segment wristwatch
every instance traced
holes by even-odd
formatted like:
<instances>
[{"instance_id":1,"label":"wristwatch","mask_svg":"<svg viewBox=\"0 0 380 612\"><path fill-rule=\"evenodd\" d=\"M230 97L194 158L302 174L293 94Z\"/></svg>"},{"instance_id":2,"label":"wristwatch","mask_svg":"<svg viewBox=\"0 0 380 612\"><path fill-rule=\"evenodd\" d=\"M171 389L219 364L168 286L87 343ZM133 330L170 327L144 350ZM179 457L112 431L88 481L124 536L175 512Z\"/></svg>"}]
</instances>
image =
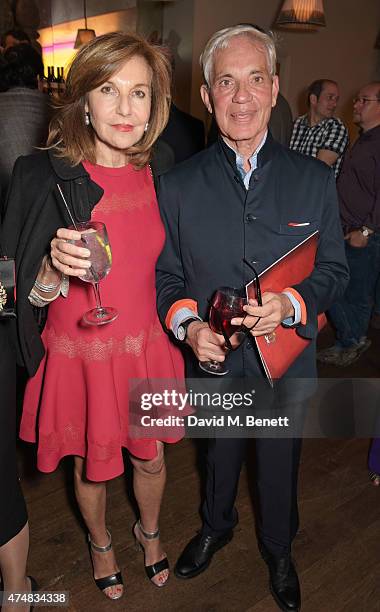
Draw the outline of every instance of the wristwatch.
<instances>
[{"instance_id":1,"label":"wristwatch","mask_svg":"<svg viewBox=\"0 0 380 612\"><path fill-rule=\"evenodd\" d=\"M365 226L363 226L360 231L361 231L361 232L364 237L367 237L371 234L370 233L369 229Z\"/></svg>"},{"instance_id":2,"label":"wristwatch","mask_svg":"<svg viewBox=\"0 0 380 612\"><path fill-rule=\"evenodd\" d=\"M177 339L182 342L185 342L187 337L187 333L188 327L191 323L195 321L199 321L200 319L196 317L192 317L187 319L180 324L177 329Z\"/></svg>"}]
</instances>

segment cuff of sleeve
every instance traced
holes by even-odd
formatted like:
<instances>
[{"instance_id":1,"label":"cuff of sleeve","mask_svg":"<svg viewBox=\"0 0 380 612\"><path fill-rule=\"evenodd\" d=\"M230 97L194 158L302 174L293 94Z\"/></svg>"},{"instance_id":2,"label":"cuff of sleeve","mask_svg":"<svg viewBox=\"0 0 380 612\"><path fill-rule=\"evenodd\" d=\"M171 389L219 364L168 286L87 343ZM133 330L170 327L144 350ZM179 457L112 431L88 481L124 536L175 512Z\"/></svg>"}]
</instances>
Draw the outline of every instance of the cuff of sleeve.
<instances>
[{"instance_id":1,"label":"cuff of sleeve","mask_svg":"<svg viewBox=\"0 0 380 612\"><path fill-rule=\"evenodd\" d=\"M168 330L173 330L172 323L173 323L173 319L177 312L181 309L188 309L192 312L192 316L198 316L198 312L197 301L190 299L181 299L173 303L168 312L165 319L165 325Z\"/></svg>"},{"instance_id":2,"label":"cuff of sleeve","mask_svg":"<svg viewBox=\"0 0 380 612\"><path fill-rule=\"evenodd\" d=\"M295 316L292 324L295 325L301 323L302 325L306 325L307 319L307 312L305 303L301 295L296 290L291 287L287 287L282 291L287 295L291 301L295 309ZM289 324L287 323L284 321L285 324Z\"/></svg>"},{"instance_id":3,"label":"cuff of sleeve","mask_svg":"<svg viewBox=\"0 0 380 612\"><path fill-rule=\"evenodd\" d=\"M370 221L364 223L363 224L361 227L365 227L372 231L372 232L376 232L376 226ZM361 229L360 227L359 229Z\"/></svg>"},{"instance_id":4,"label":"cuff of sleeve","mask_svg":"<svg viewBox=\"0 0 380 612\"><path fill-rule=\"evenodd\" d=\"M181 324L190 319L197 319L202 322L202 320L196 313L188 308L182 308L177 311L172 320L171 329L175 337L178 339L178 329Z\"/></svg>"}]
</instances>

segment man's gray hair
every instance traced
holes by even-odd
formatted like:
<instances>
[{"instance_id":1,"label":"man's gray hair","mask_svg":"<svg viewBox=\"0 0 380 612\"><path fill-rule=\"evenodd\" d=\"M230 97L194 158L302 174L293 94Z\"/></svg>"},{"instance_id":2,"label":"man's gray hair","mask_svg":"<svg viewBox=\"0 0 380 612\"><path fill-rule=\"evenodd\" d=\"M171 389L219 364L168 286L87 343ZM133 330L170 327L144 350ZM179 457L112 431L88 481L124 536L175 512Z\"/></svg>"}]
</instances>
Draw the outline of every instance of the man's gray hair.
<instances>
[{"instance_id":1,"label":"man's gray hair","mask_svg":"<svg viewBox=\"0 0 380 612\"><path fill-rule=\"evenodd\" d=\"M255 43L264 47L267 57L268 70L273 78L276 73L276 51L274 38L271 32L267 33L259 28L249 24L241 24L217 31L209 40L206 45L203 52L200 57L200 64L202 68L204 80L209 88L211 84L211 77L214 55L217 50L227 48L231 38L238 36L245 36Z\"/></svg>"}]
</instances>

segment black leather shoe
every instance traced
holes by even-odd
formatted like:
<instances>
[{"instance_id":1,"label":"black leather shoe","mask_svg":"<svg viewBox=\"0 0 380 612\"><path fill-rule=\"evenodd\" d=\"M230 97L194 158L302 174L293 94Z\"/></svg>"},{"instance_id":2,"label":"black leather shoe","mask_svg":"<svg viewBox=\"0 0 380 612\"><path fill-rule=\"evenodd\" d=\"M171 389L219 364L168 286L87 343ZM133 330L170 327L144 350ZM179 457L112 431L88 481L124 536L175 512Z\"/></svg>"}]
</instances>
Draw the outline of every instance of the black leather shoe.
<instances>
[{"instance_id":1,"label":"black leather shoe","mask_svg":"<svg viewBox=\"0 0 380 612\"><path fill-rule=\"evenodd\" d=\"M280 609L286 612L299 612L301 605L301 600L299 580L292 560L289 553L278 558L262 548L261 548L261 553L268 566L270 578L270 590L276 602Z\"/></svg>"},{"instance_id":2,"label":"black leather shoe","mask_svg":"<svg viewBox=\"0 0 380 612\"><path fill-rule=\"evenodd\" d=\"M233 536L233 532L231 531L226 534L221 536L215 536L198 534L188 543L179 558L174 569L174 573L178 578L187 579L194 577L206 570L210 563L215 552L230 542Z\"/></svg>"}]
</instances>

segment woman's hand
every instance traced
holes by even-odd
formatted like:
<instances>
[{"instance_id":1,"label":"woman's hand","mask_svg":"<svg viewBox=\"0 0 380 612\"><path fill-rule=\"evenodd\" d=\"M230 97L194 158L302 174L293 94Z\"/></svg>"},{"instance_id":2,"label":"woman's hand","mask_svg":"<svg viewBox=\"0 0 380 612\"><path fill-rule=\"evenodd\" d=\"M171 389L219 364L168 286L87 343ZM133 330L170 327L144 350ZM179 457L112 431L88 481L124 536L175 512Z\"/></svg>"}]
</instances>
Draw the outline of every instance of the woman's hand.
<instances>
[{"instance_id":1,"label":"woman's hand","mask_svg":"<svg viewBox=\"0 0 380 612\"><path fill-rule=\"evenodd\" d=\"M249 304L243 307L247 314L244 320L244 324L249 330L254 324L255 326L250 333L254 336L259 336L269 334L275 330L280 325L283 320L290 317L294 317L294 308L288 297L282 293L265 292L262 297L262 306L259 307L256 300L249 300ZM241 325L243 322L243 318L235 318L230 322L234 325ZM260 320L257 322L259 316Z\"/></svg>"},{"instance_id":2,"label":"woman's hand","mask_svg":"<svg viewBox=\"0 0 380 612\"><path fill-rule=\"evenodd\" d=\"M85 271L92 266L89 258L91 253L89 249L72 244L68 241L81 241L81 233L77 231L64 228L58 228L56 236L51 242L51 258L53 266L62 273L68 276L83 276Z\"/></svg>"}]
</instances>

